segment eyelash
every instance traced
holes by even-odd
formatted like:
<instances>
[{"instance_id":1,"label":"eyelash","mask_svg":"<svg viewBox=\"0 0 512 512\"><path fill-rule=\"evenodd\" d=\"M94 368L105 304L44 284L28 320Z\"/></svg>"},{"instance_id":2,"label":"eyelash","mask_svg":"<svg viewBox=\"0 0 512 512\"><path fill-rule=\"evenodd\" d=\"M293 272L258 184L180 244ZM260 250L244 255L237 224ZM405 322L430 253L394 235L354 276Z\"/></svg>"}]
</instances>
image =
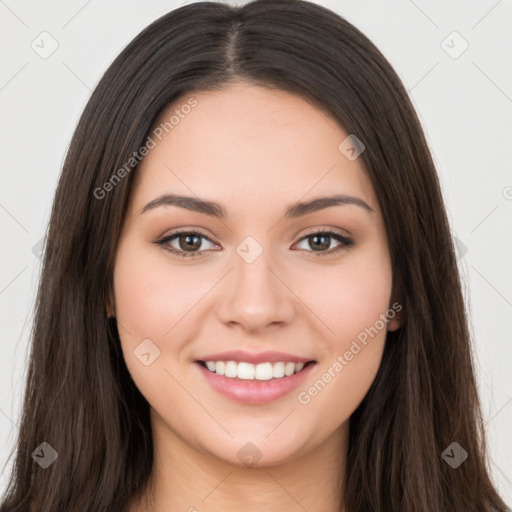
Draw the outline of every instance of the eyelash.
<instances>
[{"instance_id":1,"label":"eyelash","mask_svg":"<svg viewBox=\"0 0 512 512\"><path fill-rule=\"evenodd\" d=\"M215 243L206 235L198 231L181 230L172 233L154 242L156 244L162 247L166 250L181 257L192 257L203 256L204 251L190 252L181 251L167 245L175 238L183 234L192 235L196 235L209 241ZM327 235L342 243L340 245L333 249L326 251L306 251L309 252L313 252L317 256L331 255L345 248L349 248L355 244L353 240L334 231L330 230L320 230L309 233L300 239L299 242L314 235Z\"/></svg>"}]
</instances>

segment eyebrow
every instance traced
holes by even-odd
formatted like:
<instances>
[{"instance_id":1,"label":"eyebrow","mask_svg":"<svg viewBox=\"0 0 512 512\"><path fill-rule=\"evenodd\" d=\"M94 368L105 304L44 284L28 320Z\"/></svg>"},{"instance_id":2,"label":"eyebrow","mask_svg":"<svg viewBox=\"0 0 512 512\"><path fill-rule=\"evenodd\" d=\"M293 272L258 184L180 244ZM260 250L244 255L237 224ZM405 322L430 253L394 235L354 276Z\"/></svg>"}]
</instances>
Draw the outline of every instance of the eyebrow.
<instances>
[{"instance_id":1,"label":"eyebrow","mask_svg":"<svg viewBox=\"0 0 512 512\"><path fill-rule=\"evenodd\" d=\"M227 211L218 203L193 197L174 194L164 194L151 201L145 205L140 214L142 214L149 210L164 206L176 206L200 213L223 219L227 218ZM366 202L359 198L342 194L317 198L306 202L297 202L291 205L285 210L284 218L298 218L314 212L335 206L346 205L353 205L358 206L371 213L375 213L375 210L369 206Z\"/></svg>"}]
</instances>

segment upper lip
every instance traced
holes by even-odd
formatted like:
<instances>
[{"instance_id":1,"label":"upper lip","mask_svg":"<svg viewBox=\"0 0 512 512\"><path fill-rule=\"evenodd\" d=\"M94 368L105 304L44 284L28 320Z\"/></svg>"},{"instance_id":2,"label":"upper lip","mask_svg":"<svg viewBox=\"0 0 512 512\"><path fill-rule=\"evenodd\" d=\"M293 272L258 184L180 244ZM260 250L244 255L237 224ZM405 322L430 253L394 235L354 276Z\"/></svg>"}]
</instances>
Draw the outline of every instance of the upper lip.
<instances>
[{"instance_id":1,"label":"upper lip","mask_svg":"<svg viewBox=\"0 0 512 512\"><path fill-rule=\"evenodd\" d=\"M211 361L225 361L246 362L254 364L269 362L273 363L278 362L284 362L305 363L314 360L287 353L275 351L267 351L255 353L237 350L232 351L229 351L207 355L197 360L202 362Z\"/></svg>"}]
</instances>

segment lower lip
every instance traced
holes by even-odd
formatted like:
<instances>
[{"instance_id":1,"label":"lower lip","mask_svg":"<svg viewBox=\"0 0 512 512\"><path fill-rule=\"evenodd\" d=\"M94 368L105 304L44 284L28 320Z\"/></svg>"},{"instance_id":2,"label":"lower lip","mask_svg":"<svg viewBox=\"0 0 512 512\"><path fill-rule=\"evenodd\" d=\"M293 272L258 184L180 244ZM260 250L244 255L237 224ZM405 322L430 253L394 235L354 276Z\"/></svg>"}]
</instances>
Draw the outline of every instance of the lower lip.
<instances>
[{"instance_id":1,"label":"lower lip","mask_svg":"<svg viewBox=\"0 0 512 512\"><path fill-rule=\"evenodd\" d=\"M246 380L222 376L210 371L199 363L196 363L202 373L213 388L219 393L230 399L241 403L258 405L272 402L283 397L299 386L304 380L310 372L316 363L310 363L299 372L289 376L265 381L251 380Z\"/></svg>"}]
</instances>

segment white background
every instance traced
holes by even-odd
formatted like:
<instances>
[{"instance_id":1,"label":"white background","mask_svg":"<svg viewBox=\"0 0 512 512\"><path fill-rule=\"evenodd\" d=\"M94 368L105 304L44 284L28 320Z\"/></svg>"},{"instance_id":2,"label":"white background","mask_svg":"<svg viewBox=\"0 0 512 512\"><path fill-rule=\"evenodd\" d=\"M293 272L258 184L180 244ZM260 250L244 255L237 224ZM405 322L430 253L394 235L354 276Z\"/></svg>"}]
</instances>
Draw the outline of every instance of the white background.
<instances>
[{"instance_id":1,"label":"white background","mask_svg":"<svg viewBox=\"0 0 512 512\"><path fill-rule=\"evenodd\" d=\"M346 18L368 36L390 61L407 87L422 122L438 168L454 236L460 241L460 263L475 339L478 377L494 478L507 503L512 505L512 384L511 371L512 341L510 333L512 314L512 173L510 146L512 142L512 6L510 0L450 1L404 0L371 1L365 0L316 0ZM10 461L4 468L15 439L26 372L29 332L40 262L32 250L43 236L64 156L81 111L104 71L125 45L149 23L177 6L192 2L160 1L118 1L80 0L47 2L0 0L0 42L2 50L0 73L0 134L1 154L0 197L1 256L0 277L0 470L0 495L7 484ZM45 60L30 47L38 43L44 30L59 44L57 50ZM452 35L456 30L470 46L457 58L450 57L442 47L451 46L452 53L462 49L463 41Z\"/></svg>"}]
</instances>

